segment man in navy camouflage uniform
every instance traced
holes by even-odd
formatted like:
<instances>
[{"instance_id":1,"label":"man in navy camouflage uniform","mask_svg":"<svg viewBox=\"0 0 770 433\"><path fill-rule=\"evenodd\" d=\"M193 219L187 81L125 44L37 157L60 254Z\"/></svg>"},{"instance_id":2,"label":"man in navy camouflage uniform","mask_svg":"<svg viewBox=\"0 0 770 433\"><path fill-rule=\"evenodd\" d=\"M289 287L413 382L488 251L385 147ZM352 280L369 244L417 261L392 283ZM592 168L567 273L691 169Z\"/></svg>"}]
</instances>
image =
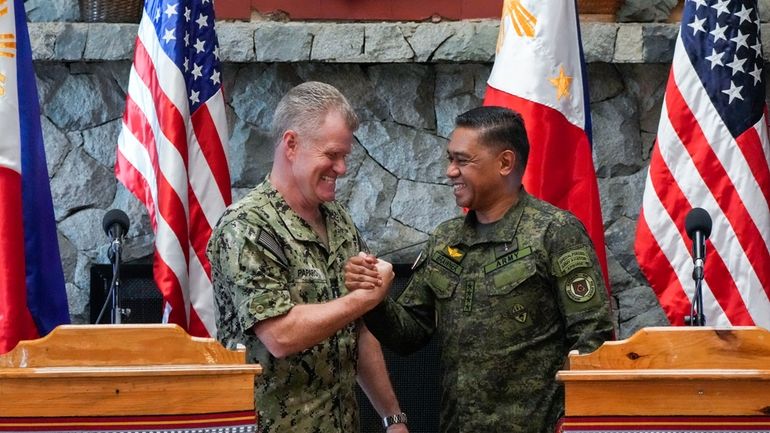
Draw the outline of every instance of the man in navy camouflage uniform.
<instances>
[{"instance_id":1,"label":"man in navy camouflage uniform","mask_svg":"<svg viewBox=\"0 0 770 433\"><path fill-rule=\"evenodd\" d=\"M514 432L551 433L563 411L563 389L554 379L570 351L591 352L612 336L613 330L605 287L593 246L582 224L570 213L530 196L520 184L530 149L522 119L517 113L501 107L481 107L459 115L447 149L449 164L447 170L458 205L469 209L468 215L439 224L415 264L412 279L397 300L388 299L365 316L366 324L382 343L399 353L408 353L424 345L435 331L442 347L441 433L493 432ZM347 264L347 279L374 282L372 259L363 255Z\"/></svg>"},{"instance_id":2,"label":"man in navy camouflage uniform","mask_svg":"<svg viewBox=\"0 0 770 433\"><path fill-rule=\"evenodd\" d=\"M319 82L308 82L293 88L280 102L274 115L273 128L276 144L273 168L268 178L225 212L214 231L208 246L217 310L218 339L228 348L240 343L246 345L248 361L261 364L264 373L255 379L259 433L351 433L359 431L355 386L357 380L383 418L401 413L387 375L380 345L358 317L381 302L393 275L390 263L369 261L381 277L365 287L352 282L346 286L342 270L348 258L364 249L362 240L347 212L335 200L335 180L346 172L345 158L350 152L358 120L348 101L333 87ZM388 428L387 433L407 433L403 418Z\"/></svg>"}]
</instances>

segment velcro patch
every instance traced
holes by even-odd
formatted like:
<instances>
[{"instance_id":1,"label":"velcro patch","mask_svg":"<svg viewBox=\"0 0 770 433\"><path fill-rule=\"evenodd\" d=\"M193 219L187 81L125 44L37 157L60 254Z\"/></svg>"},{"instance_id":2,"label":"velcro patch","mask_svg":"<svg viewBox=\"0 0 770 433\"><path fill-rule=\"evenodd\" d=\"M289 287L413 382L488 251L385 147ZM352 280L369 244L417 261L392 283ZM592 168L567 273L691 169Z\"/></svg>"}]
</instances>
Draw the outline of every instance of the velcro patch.
<instances>
[{"instance_id":1,"label":"velcro patch","mask_svg":"<svg viewBox=\"0 0 770 433\"><path fill-rule=\"evenodd\" d=\"M586 248L581 248L579 249L570 251L563 254L557 258L556 263L558 267L558 273L557 277L565 275L576 269L583 268L590 268L592 265L589 254Z\"/></svg>"},{"instance_id":2,"label":"velcro patch","mask_svg":"<svg viewBox=\"0 0 770 433\"><path fill-rule=\"evenodd\" d=\"M517 260L532 254L532 247L525 247L507 254L497 259L493 262L488 263L484 266L484 270L485 274L488 274L503 267L507 266L511 264Z\"/></svg>"},{"instance_id":3,"label":"velcro patch","mask_svg":"<svg viewBox=\"0 0 770 433\"><path fill-rule=\"evenodd\" d=\"M452 259L444 255L438 251L435 251L432 257L432 260L439 265L457 275L461 275L463 268L452 260Z\"/></svg>"},{"instance_id":4,"label":"velcro patch","mask_svg":"<svg viewBox=\"0 0 770 433\"><path fill-rule=\"evenodd\" d=\"M593 298L596 292L596 283L591 276L583 273L580 273L566 283L565 290L568 297L573 301L579 303L583 303L587 302Z\"/></svg>"},{"instance_id":5,"label":"velcro patch","mask_svg":"<svg viewBox=\"0 0 770 433\"><path fill-rule=\"evenodd\" d=\"M288 260L285 255L280 245L276 240L271 234L264 230L260 230L257 242L262 246L273 254L278 259L279 263L288 268Z\"/></svg>"},{"instance_id":6,"label":"velcro patch","mask_svg":"<svg viewBox=\"0 0 770 433\"><path fill-rule=\"evenodd\" d=\"M301 268L297 270L297 275L298 279L307 280L323 280L324 278L322 274L318 269L312 268Z\"/></svg>"}]
</instances>

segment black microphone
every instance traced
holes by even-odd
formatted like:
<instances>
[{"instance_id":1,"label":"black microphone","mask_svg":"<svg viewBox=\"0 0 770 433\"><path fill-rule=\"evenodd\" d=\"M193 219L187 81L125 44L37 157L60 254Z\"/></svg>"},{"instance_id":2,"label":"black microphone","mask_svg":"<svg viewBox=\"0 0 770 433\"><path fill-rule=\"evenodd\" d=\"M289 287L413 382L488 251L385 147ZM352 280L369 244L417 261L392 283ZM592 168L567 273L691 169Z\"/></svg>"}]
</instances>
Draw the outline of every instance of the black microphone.
<instances>
[{"instance_id":1,"label":"black microphone","mask_svg":"<svg viewBox=\"0 0 770 433\"><path fill-rule=\"evenodd\" d=\"M703 279L703 267L706 253L705 248L705 242L710 235L712 228L712 221L707 211L701 208L693 208L687 215L685 221L685 229L690 239L693 240L693 260L694 264L693 279Z\"/></svg>"},{"instance_id":2,"label":"black microphone","mask_svg":"<svg viewBox=\"0 0 770 433\"><path fill-rule=\"evenodd\" d=\"M129 219L126 213L119 209L111 209L104 215L102 224L105 232L111 241L111 245L108 254L111 261L113 261L116 253L120 253L121 251L123 238L127 234L129 226Z\"/></svg>"}]
</instances>

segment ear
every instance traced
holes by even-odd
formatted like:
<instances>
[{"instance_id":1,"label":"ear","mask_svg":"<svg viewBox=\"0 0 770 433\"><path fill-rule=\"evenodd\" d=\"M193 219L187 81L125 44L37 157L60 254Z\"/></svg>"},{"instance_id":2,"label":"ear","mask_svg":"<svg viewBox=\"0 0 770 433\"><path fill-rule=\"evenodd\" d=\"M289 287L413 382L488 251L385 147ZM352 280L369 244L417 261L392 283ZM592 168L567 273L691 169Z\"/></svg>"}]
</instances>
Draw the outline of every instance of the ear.
<instances>
[{"instance_id":1,"label":"ear","mask_svg":"<svg viewBox=\"0 0 770 433\"><path fill-rule=\"evenodd\" d=\"M516 153L508 149L501 152L498 157L499 166L500 166L499 172L501 176L507 176L511 174L514 170L517 162L517 158Z\"/></svg>"},{"instance_id":2,"label":"ear","mask_svg":"<svg viewBox=\"0 0 770 433\"><path fill-rule=\"evenodd\" d=\"M288 160L293 160L296 156L299 147L298 136L297 132L293 130L289 129L283 133L281 145L284 149L285 155Z\"/></svg>"}]
</instances>

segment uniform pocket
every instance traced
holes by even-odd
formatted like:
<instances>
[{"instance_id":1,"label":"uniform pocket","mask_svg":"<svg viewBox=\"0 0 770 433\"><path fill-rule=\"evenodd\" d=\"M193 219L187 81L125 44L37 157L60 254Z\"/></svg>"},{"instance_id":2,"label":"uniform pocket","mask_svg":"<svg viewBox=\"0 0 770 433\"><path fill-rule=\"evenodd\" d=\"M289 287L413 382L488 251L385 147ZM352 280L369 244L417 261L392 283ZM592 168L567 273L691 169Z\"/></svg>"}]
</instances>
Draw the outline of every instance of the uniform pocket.
<instances>
[{"instance_id":1,"label":"uniform pocket","mask_svg":"<svg viewBox=\"0 0 770 433\"><path fill-rule=\"evenodd\" d=\"M428 285L432 290L438 299L446 299L452 296L458 284L458 280L435 268L429 270L429 274L427 277L426 281Z\"/></svg>"},{"instance_id":2,"label":"uniform pocket","mask_svg":"<svg viewBox=\"0 0 770 433\"><path fill-rule=\"evenodd\" d=\"M525 257L514 262L491 275L491 279L490 284L487 284L487 291L490 296L495 296L504 295L510 293L511 291L536 273L536 268L535 261L529 257Z\"/></svg>"}]
</instances>

